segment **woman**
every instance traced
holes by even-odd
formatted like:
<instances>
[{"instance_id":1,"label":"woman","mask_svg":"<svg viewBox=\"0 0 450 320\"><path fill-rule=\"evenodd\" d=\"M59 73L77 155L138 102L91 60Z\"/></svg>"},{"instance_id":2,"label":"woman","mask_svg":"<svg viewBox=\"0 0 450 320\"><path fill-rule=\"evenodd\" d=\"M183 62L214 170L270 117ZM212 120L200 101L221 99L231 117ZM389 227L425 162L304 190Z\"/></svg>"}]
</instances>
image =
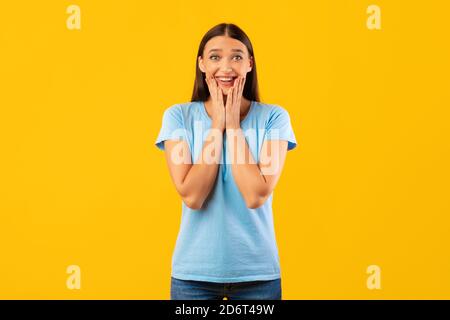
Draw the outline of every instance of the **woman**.
<instances>
[{"instance_id":1,"label":"woman","mask_svg":"<svg viewBox=\"0 0 450 320\"><path fill-rule=\"evenodd\" d=\"M182 220L172 260L171 299L281 299L281 281L279 260L272 215L272 193L280 176L287 152L297 146L288 112L278 105L266 104L259 101L255 58L252 45L246 34L236 25L222 23L209 30L202 39L197 55L195 83L191 102L172 105L164 112L162 126L156 141L157 148L164 150L171 178L182 200Z\"/></svg>"}]
</instances>

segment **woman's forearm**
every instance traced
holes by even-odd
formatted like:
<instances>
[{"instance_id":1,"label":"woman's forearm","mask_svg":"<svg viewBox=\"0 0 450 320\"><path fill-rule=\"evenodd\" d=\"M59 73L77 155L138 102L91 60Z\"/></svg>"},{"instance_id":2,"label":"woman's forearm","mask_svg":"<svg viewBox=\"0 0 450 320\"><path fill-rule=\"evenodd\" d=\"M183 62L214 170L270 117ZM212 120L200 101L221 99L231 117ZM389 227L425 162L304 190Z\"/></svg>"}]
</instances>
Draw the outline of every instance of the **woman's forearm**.
<instances>
[{"instance_id":1,"label":"woman's forearm","mask_svg":"<svg viewBox=\"0 0 450 320\"><path fill-rule=\"evenodd\" d=\"M265 178L250 151L242 129L238 128L238 129L226 129L227 139L227 144L232 164L232 173L235 181L246 203L247 207L251 208L255 208L260 206L263 199L265 199L268 187Z\"/></svg>"},{"instance_id":2,"label":"woman's forearm","mask_svg":"<svg viewBox=\"0 0 450 320\"><path fill-rule=\"evenodd\" d=\"M218 128L212 127L202 147L202 151L197 160L191 167L185 177L182 183L182 196L185 203L191 208L197 210L201 208L205 200L211 191L216 179L219 165L222 156L223 136L223 130Z\"/></svg>"}]
</instances>

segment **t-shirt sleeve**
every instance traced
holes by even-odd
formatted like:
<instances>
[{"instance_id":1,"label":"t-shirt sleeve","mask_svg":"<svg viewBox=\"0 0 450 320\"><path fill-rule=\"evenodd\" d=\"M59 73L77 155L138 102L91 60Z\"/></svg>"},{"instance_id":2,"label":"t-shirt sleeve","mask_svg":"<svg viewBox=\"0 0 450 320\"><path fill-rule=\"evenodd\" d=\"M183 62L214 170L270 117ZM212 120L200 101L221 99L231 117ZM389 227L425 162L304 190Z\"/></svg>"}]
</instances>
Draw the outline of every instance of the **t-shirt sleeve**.
<instances>
[{"instance_id":1,"label":"t-shirt sleeve","mask_svg":"<svg viewBox=\"0 0 450 320\"><path fill-rule=\"evenodd\" d=\"M182 139L187 141L186 137L182 111L179 105L174 105L165 110L162 119L162 125L156 140L155 144L160 150L164 150L164 141L169 139L178 140Z\"/></svg>"},{"instance_id":2,"label":"t-shirt sleeve","mask_svg":"<svg viewBox=\"0 0 450 320\"><path fill-rule=\"evenodd\" d=\"M288 150L292 150L296 147L297 143L291 124L289 113L283 108L277 105L272 111L269 117L266 127L266 140L288 140Z\"/></svg>"}]
</instances>

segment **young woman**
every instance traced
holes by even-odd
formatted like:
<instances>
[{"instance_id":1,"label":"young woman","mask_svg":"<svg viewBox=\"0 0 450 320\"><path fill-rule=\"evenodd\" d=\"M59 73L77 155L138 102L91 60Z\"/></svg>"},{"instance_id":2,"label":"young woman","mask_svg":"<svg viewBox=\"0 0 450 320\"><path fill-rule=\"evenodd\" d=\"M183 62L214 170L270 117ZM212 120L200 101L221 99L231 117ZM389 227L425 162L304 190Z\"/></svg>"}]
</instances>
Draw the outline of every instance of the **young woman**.
<instances>
[{"instance_id":1,"label":"young woman","mask_svg":"<svg viewBox=\"0 0 450 320\"><path fill-rule=\"evenodd\" d=\"M171 289L171 299L281 299L281 284L280 267L272 214L272 193L279 178L285 161L287 151L296 147L296 141L288 112L280 106L259 102L255 57L252 45L246 34L236 25L223 23L214 27L205 34L199 46L196 65L196 77L191 102L172 105L164 112L162 126L156 141L156 146L165 152L171 178L182 200L182 213L181 224L172 260Z\"/></svg>"}]
</instances>

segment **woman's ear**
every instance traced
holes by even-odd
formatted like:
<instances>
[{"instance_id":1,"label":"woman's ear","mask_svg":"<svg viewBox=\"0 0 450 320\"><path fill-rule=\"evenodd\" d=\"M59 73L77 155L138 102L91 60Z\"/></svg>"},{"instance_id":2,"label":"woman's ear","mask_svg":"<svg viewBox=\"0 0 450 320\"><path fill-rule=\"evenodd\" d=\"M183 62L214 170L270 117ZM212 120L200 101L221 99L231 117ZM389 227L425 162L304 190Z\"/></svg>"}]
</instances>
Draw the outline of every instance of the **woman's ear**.
<instances>
[{"instance_id":1,"label":"woman's ear","mask_svg":"<svg viewBox=\"0 0 450 320\"><path fill-rule=\"evenodd\" d=\"M249 62L249 67L248 72L250 72L252 70L253 66L253 57L250 57Z\"/></svg>"},{"instance_id":2,"label":"woman's ear","mask_svg":"<svg viewBox=\"0 0 450 320\"><path fill-rule=\"evenodd\" d=\"M203 63L202 57L200 55L198 58L198 62L199 68L201 71L201 72L205 73L205 69Z\"/></svg>"}]
</instances>

